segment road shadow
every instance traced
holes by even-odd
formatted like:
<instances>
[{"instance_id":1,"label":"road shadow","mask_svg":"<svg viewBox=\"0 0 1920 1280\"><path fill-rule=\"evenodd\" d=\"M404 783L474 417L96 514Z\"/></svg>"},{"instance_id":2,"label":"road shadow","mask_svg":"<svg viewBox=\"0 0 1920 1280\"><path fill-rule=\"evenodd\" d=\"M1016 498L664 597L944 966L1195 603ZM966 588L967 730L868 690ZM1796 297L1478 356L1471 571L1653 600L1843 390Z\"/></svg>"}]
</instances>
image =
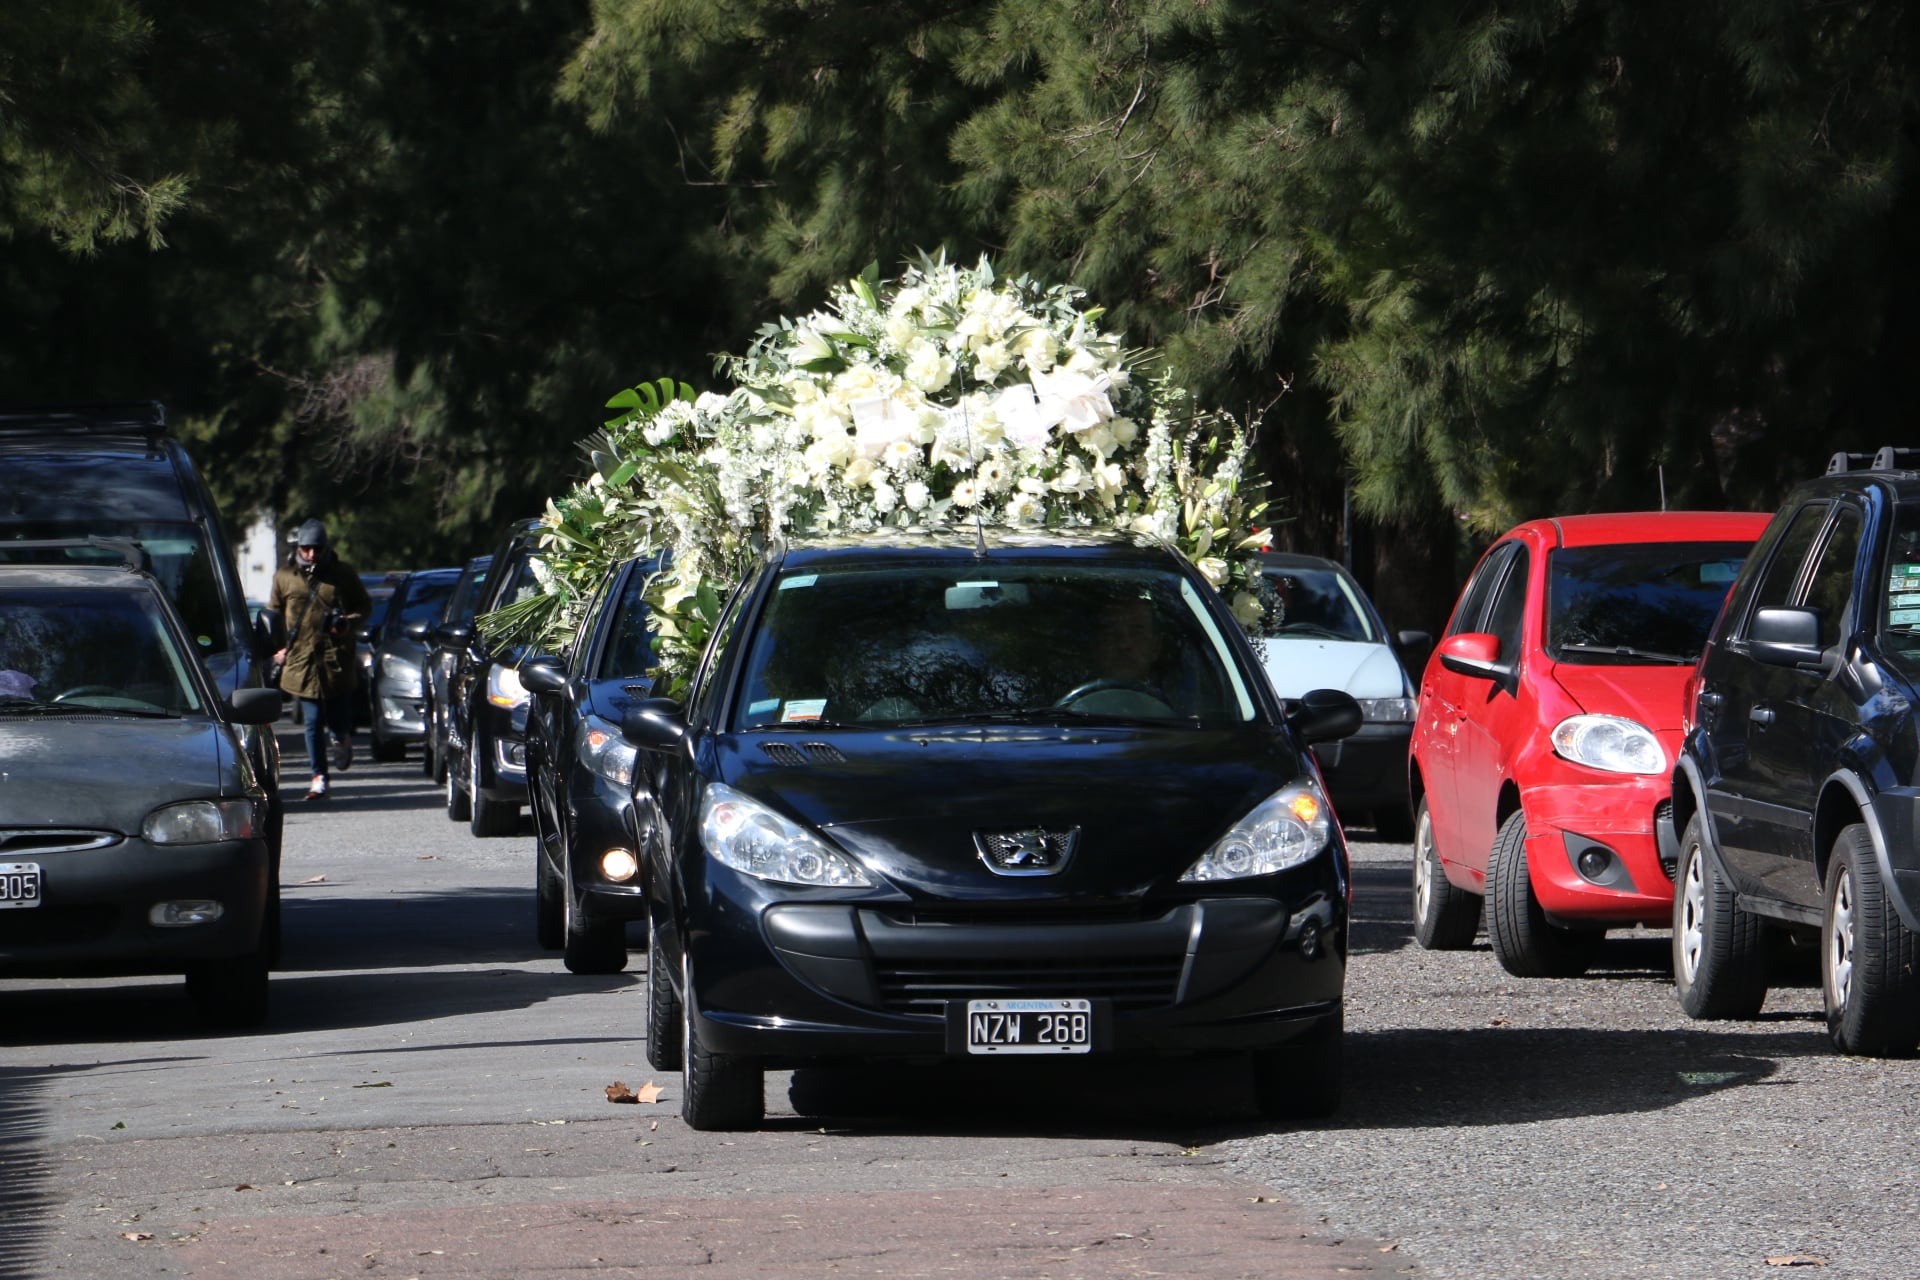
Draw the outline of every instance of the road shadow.
<instances>
[{"instance_id":1,"label":"road shadow","mask_svg":"<svg viewBox=\"0 0 1920 1280\"><path fill-rule=\"evenodd\" d=\"M31 1280L42 1273L37 1269L42 1245L51 1235L50 1214L56 1202L41 1146L45 1120L44 1094L48 1074L38 1069L0 1068L0 1216L7 1224L0 1231L0 1280Z\"/></svg>"}]
</instances>

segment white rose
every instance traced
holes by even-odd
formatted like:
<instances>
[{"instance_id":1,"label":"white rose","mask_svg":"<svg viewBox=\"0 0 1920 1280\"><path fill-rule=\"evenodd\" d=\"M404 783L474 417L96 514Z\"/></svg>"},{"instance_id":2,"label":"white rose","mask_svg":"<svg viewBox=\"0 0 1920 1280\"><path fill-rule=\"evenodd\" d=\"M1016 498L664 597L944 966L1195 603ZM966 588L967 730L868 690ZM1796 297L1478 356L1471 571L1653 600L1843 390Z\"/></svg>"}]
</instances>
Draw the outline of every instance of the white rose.
<instances>
[{"instance_id":1,"label":"white rose","mask_svg":"<svg viewBox=\"0 0 1920 1280\"><path fill-rule=\"evenodd\" d=\"M911 510L917 512L924 510L928 505L931 495L929 487L925 483L916 480L906 484L903 491L905 504Z\"/></svg>"},{"instance_id":2,"label":"white rose","mask_svg":"<svg viewBox=\"0 0 1920 1280\"><path fill-rule=\"evenodd\" d=\"M905 315L895 314L889 316L885 324L884 332L887 339L892 345L903 350L911 344L920 332L918 325Z\"/></svg>"},{"instance_id":3,"label":"white rose","mask_svg":"<svg viewBox=\"0 0 1920 1280\"><path fill-rule=\"evenodd\" d=\"M1052 334L1043 328L1036 327L1023 334L1015 344L1015 350L1029 372L1042 372L1051 368L1055 362L1056 344Z\"/></svg>"},{"instance_id":4,"label":"white rose","mask_svg":"<svg viewBox=\"0 0 1920 1280\"><path fill-rule=\"evenodd\" d=\"M1119 443L1108 424L1101 424L1081 433L1078 438L1081 445L1096 459L1103 462L1119 447Z\"/></svg>"},{"instance_id":5,"label":"white rose","mask_svg":"<svg viewBox=\"0 0 1920 1280\"><path fill-rule=\"evenodd\" d=\"M1048 437L1052 424L1040 408L1033 385L1022 383L1004 389L996 398L993 405L993 416L1004 428L1006 435L1025 447L1035 447L1044 443Z\"/></svg>"},{"instance_id":6,"label":"white rose","mask_svg":"<svg viewBox=\"0 0 1920 1280\"><path fill-rule=\"evenodd\" d=\"M899 504L899 493L882 479L873 483L872 490L872 504L877 511L883 514L890 512Z\"/></svg>"},{"instance_id":7,"label":"white rose","mask_svg":"<svg viewBox=\"0 0 1920 1280\"><path fill-rule=\"evenodd\" d=\"M1119 445L1123 448L1132 444L1139 435L1138 425L1131 419L1123 417L1113 417L1105 425Z\"/></svg>"},{"instance_id":8,"label":"white rose","mask_svg":"<svg viewBox=\"0 0 1920 1280\"><path fill-rule=\"evenodd\" d=\"M1263 614L1263 610L1260 600L1253 592L1241 591L1234 595L1231 606L1234 616L1244 625L1250 625L1259 621Z\"/></svg>"},{"instance_id":9,"label":"white rose","mask_svg":"<svg viewBox=\"0 0 1920 1280\"><path fill-rule=\"evenodd\" d=\"M1004 343L994 342L980 347L976 354L975 361L976 373L981 380L992 382L1012 363L1013 354Z\"/></svg>"},{"instance_id":10,"label":"white rose","mask_svg":"<svg viewBox=\"0 0 1920 1280\"><path fill-rule=\"evenodd\" d=\"M923 391L931 393L944 389L952 379L955 363L933 343L923 341L914 344L907 352L907 361L904 374L906 380Z\"/></svg>"},{"instance_id":11,"label":"white rose","mask_svg":"<svg viewBox=\"0 0 1920 1280\"><path fill-rule=\"evenodd\" d=\"M862 456L856 456L846 465L843 475L846 485L857 487L867 484L875 471L875 464L870 460Z\"/></svg>"},{"instance_id":12,"label":"white rose","mask_svg":"<svg viewBox=\"0 0 1920 1280\"><path fill-rule=\"evenodd\" d=\"M1008 502L1006 510L1008 518L1016 523L1038 523L1044 518L1044 507L1038 498L1028 493L1022 493L1017 495Z\"/></svg>"}]
</instances>

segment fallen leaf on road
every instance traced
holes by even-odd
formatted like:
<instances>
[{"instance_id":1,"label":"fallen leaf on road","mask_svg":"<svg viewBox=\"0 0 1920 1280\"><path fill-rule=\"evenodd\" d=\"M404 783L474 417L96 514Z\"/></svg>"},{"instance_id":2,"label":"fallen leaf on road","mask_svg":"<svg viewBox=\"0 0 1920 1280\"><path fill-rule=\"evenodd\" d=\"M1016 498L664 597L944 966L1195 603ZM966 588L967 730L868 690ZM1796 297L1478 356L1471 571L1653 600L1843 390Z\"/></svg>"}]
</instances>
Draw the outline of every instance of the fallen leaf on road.
<instances>
[{"instance_id":1,"label":"fallen leaf on road","mask_svg":"<svg viewBox=\"0 0 1920 1280\"><path fill-rule=\"evenodd\" d=\"M617 1081L605 1089L609 1102L626 1104L651 1103L658 1101L662 1090L650 1080L636 1092L628 1087L624 1082Z\"/></svg>"},{"instance_id":2,"label":"fallen leaf on road","mask_svg":"<svg viewBox=\"0 0 1920 1280\"><path fill-rule=\"evenodd\" d=\"M302 884L313 884L325 882L326 878L324 874L314 875L298 882Z\"/></svg>"},{"instance_id":3,"label":"fallen leaf on road","mask_svg":"<svg viewBox=\"0 0 1920 1280\"><path fill-rule=\"evenodd\" d=\"M358 1089L381 1088L394 1087L391 1081L378 1081L374 1082L355 1085L351 1087Z\"/></svg>"},{"instance_id":4,"label":"fallen leaf on road","mask_svg":"<svg viewBox=\"0 0 1920 1280\"><path fill-rule=\"evenodd\" d=\"M1509 1019L1501 1018L1497 1018L1489 1021L1488 1025L1494 1027L1507 1026L1511 1024Z\"/></svg>"},{"instance_id":5,"label":"fallen leaf on road","mask_svg":"<svg viewBox=\"0 0 1920 1280\"><path fill-rule=\"evenodd\" d=\"M416 860L437 860L437 855L416 855Z\"/></svg>"},{"instance_id":6,"label":"fallen leaf on road","mask_svg":"<svg viewBox=\"0 0 1920 1280\"><path fill-rule=\"evenodd\" d=\"M1828 1265L1828 1260L1820 1257L1809 1255L1781 1255L1767 1257L1765 1261L1767 1265L1784 1267L1793 1266L1823 1266Z\"/></svg>"},{"instance_id":7,"label":"fallen leaf on road","mask_svg":"<svg viewBox=\"0 0 1920 1280\"><path fill-rule=\"evenodd\" d=\"M1397 1243L1380 1246L1377 1251L1383 1253L1397 1251L1399 1247Z\"/></svg>"},{"instance_id":8,"label":"fallen leaf on road","mask_svg":"<svg viewBox=\"0 0 1920 1280\"><path fill-rule=\"evenodd\" d=\"M661 1089L650 1080L638 1092L638 1098L641 1103L655 1103L661 1095Z\"/></svg>"},{"instance_id":9,"label":"fallen leaf on road","mask_svg":"<svg viewBox=\"0 0 1920 1280\"><path fill-rule=\"evenodd\" d=\"M134 1242L145 1242L153 1239L153 1233L137 1231L121 1233L122 1238Z\"/></svg>"},{"instance_id":10,"label":"fallen leaf on road","mask_svg":"<svg viewBox=\"0 0 1920 1280\"><path fill-rule=\"evenodd\" d=\"M252 1184L243 1184L235 1185L234 1189L236 1192L249 1191L255 1189Z\"/></svg>"}]
</instances>

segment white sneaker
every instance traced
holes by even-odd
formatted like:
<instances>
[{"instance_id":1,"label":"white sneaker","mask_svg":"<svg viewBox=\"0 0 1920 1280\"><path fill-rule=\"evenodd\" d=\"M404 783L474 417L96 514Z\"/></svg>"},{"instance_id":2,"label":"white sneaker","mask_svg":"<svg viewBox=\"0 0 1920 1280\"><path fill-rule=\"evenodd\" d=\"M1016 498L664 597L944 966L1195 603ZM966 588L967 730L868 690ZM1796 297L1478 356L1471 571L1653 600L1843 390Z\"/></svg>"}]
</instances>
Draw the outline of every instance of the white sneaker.
<instances>
[{"instance_id":1,"label":"white sneaker","mask_svg":"<svg viewBox=\"0 0 1920 1280\"><path fill-rule=\"evenodd\" d=\"M316 775L312 780L309 790L306 794L305 799L311 801L328 799L329 792L327 775Z\"/></svg>"}]
</instances>

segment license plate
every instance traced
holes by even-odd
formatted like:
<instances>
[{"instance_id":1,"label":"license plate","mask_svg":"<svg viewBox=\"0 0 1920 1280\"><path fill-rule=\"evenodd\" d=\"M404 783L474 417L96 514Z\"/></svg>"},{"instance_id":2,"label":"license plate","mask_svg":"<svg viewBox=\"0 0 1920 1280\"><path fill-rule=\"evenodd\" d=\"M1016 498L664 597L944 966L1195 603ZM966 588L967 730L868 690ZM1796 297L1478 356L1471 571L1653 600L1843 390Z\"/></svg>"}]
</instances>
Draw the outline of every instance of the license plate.
<instances>
[{"instance_id":1,"label":"license plate","mask_svg":"<svg viewBox=\"0 0 1920 1280\"><path fill-rule=\"evenodd\" d=\"M41 902L41 867L35 863L0 863L0 909L38 907Z\"/></svg>"},{"instance_id":2,"label":"license plate","mask_svg":"<svg viewBox=\"0 0 1920 1280\"><path fill-rule=\"evenodd\" d=\"M1094 1012L1090 999L993 999L971 1000L966 1003L965 1049L968 1054L1050 1054L1091 1052L1094 1036Z\"/></svg>"}]
</instances>

